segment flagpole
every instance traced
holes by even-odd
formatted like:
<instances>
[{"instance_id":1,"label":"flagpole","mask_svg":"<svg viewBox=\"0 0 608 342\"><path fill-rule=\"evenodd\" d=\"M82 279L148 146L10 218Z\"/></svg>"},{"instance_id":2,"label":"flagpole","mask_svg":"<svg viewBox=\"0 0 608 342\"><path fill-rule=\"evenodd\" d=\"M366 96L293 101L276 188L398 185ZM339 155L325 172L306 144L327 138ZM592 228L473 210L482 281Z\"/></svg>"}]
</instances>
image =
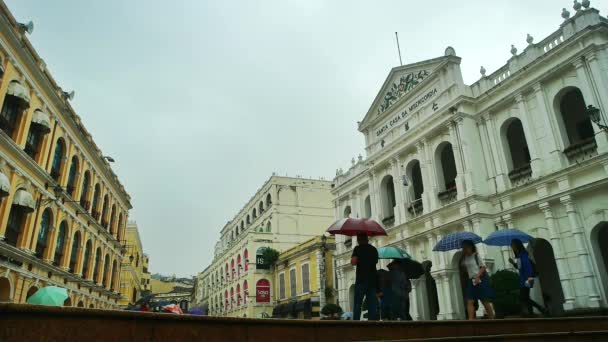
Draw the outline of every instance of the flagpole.
<instances>
[{"instance_id":1,"label":"flagpole","mask_svg":"<svg viewBox=\"0 0 608 342\"><path fill-rule=\"evenodd\" d=\"M396 31L395 33L397 46L398 50L400 65L400 66L404 65L402 63L402 59L401 54L399 42L398 34Z\"/></svg>"}]
</instances>

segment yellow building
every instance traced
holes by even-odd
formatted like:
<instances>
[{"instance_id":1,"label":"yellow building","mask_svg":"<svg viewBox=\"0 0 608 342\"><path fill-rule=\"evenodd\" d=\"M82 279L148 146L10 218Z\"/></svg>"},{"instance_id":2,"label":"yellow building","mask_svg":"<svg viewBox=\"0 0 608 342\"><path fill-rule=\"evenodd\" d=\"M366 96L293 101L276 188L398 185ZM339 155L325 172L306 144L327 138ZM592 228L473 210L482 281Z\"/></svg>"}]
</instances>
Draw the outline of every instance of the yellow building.
<instances>
[{"instance_id":1,"label":"yellow building","mask_svg":"<svg viewBox=\"0 0 608 342\"><path fill-rule=\"evenodd\" d=\"M181 309L185 312L190 309L193 298L193 294L195 282L194 278L178 278L174 276L167 277L159 276L154 276L151 280L150 286L151 290L151 294L154 294L154 301L161 302L168 302L179 305Z\"/></svg>"},{"instance_id":2,"label":"yellow building","mask_svg":"<svg viewBox=\"0 0 608 342\"><path fill-rule=\"evenodd\" d=\"M335 303L333 255L335 248L335 242L333 237L319 236L305 242L280 254L274 268L274 283L278 285L278 290L274 292L274 300L276 304L273 310L273 317L280 318L319 319L321 308L327 303Z\"/></svg>"},{"instance_id":3,"label":"yellow building","mask_svg":"<svg viewBox=\"0 0 608 342\"><path fill-rule=\"evenodd\" d=\"M135 303L145 292L148 287L146 284L146 279L149 283L150 275L148 272L148 257L144 254L137 223L132 221L127 224L126 233L126 241L125 243L126 255L121 265L120 288L122 296L120 304L124 306Z\"/></svg>"},{"instance_id":4,"label":"yellow building","mask_svg":"<svg viewBox=\"0 0 608 342\"><path fill-rule=\"evenodd\" d=\"M65 305L101 308L114 308L118 306L120 265L123 259L125 226L131 206L129 196L80 119L69 103L70 95L57 85L40 57L29 42L25 26L17 22L4 3L0 1L0 240L0 302L24 303L28 297L43 286L55 285L67 288L70 295Z\"/></svg>"},{"instance_id":5,"label":"yellow building","mask_svg":"<svg viewBox=\"0 0 608 342\"><path fill-rule=\"evenodd\" d=\"M204 270L198 274L197 289L194 302L208 308L209 316L247 317L271 317L274 304L272 298L276 288L272 271L269 264L264 261L262 254L266 248L272 248L280 252L302 244L306 241L322 234L333 221L333 208L330 182L323 180L307 179L299 177L284 177L272 175L230 221L222 228L219 240L216 244L214 258Z\"/></svg>"}]
</instances>

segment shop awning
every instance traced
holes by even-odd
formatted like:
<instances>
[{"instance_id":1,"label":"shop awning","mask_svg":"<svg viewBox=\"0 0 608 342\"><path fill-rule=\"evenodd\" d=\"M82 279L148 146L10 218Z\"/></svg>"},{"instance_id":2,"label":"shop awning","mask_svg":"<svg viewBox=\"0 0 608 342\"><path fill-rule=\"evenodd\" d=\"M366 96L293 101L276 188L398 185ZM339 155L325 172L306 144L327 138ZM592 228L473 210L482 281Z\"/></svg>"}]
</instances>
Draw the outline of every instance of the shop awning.
<instances>
[{"instance_id":1,"label":"shop awning","mask_svg":"<svg viewBox=\"0 0 608 342\"><path fill-rule=\"evenodd\" d=\"M46 133L50 132L51 128L51 124L49 115L41 110L38 109L34 111L32 119L32 123L38 125L42 131L43 130L45 134Z\"/></svg>"},{"instance_id":2,"label":"shop awning","mask_svg":"<svg viewBox=\"0 0 608 342\"><path fill-rule=\"evenodd\" d=\"M4 196L8 195L8 194L10 190L10 182L8 178L4 173L0 172L0 197L4 197Z\"/></svg>"},{"instance_id":3,"label":"shop awning","mask_svg":"<svg viewBox=\"0 0 608 342\"><path fill-rule=\"evenodd\" d=\"M23 101L28 105L29 105L30 100L29 91L22 85L19 82L13 81L8 85L7 95L15 96L15 97L19 98Z\"/></svg>"},{"instance_id":4,"label":"shop awning","mask_svg":"<svg viewBox=\"0 0 608 342\"><path fill-rule=\"evenodd\" d=\"M32 211L36 208L36 204L33 198L32 194L31 194L25 190L21 189L20 189L16 191L16 192L13 199L13 205L21 207L27 210L28 211Z\"/></svg>"}]
</instances>

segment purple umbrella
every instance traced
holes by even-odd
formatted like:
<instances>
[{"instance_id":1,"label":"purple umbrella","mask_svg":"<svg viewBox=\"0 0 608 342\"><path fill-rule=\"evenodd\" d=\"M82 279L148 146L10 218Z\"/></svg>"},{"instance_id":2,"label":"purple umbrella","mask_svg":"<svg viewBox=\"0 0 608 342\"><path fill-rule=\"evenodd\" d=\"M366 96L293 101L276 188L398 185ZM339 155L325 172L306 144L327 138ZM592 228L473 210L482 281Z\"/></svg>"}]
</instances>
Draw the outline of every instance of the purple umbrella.
<instances>
[{"instance_id":1,"label":"purple umbrella","mask_svg":"<svg viewBox=\"0 0 608 342\"><path fill-rule=\"evenodd\" d=\"M205 315L205 312L200 308L193 308L187 312L189 313L187 314L194 315Z\"/></svg>"}]
</instances>

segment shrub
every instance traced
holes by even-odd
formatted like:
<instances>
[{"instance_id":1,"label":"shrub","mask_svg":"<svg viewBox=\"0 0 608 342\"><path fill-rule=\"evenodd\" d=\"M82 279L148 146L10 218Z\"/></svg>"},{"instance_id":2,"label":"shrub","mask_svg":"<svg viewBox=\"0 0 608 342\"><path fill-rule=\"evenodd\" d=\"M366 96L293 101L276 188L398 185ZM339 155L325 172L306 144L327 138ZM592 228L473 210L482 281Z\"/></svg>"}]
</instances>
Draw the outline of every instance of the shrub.
<instances>
[{"instance_id":1,"label":"shrub","mask_svg":"<svg viewBox=\"0 0 608 342\"><path fill-rule=\"evenodd\" d=\"M521 309L519 301L519 275L514 272L506 270L500 270L491 276L492 285L496 293L496 296L494 300L494 305L497 317L503 317L511 315L516 315L520 313Z\"/></svg>"},{"instance_id":2,"label":"shrub","mask_svg":"<svg viewBox=\"0 0 608 342\"><path fill-rule=\"evenodd\" d=\"M278 259L279 257L279 253L277 250L270 248L265 248L263 251L262 258L263 256L264 262L268 265L274 265Z\"/></svg>"},{"instance_id":3,"label":"shrub","mask_svg":"<svg viewBox=\"0 0 608 342\"><path fill-rule=\"evenodd\" d=\"M329 303L330 304L327 304L322 308L321 313L326 316L336 317L341 315L343 312L342 308L338 305Z\"/></svg>"}]
</instances>

